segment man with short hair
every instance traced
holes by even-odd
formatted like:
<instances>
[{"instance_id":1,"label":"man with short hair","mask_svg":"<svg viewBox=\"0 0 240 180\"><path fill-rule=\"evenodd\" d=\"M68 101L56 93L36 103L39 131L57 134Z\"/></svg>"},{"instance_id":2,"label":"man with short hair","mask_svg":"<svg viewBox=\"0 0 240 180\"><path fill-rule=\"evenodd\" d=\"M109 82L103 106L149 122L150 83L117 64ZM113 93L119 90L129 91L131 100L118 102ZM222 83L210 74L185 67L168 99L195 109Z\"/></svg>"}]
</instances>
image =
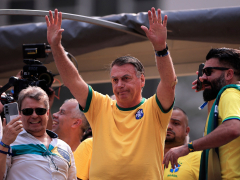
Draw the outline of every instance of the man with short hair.
<instances>
[{"instance_id":1,"label":"man with short hair","mask_svg":"<svg viewBox=\"0 0 240 180\"><path fill-rule=\"evenodd\" d=\"M208 117L205 129L205 136L190 143L179 147L172 148L165 156L164 162L167 167L170 160L172 165L172 166L177 165L177 161L178 157L187 155L190 152L204 150L202 154L199 178L200 180L223 179L240 179L240 173L239 169L240 165L240 109L240 84L239 86L240 78L240 51L235 49L225 48L220 48L216 49L211 49L206 57L206 62L203 71L203 75L200 79L203 83L203 97L205 101L210 101L215 99ZM193 81L193 89L196 89L197 81Z\"/></svg>"},{"instance_id":2,"label":"man with short hair","mask_svg":"<svg viewBox=\"0 0 240 180\"><path fill-rule=\"evenodd\" d=\"M28 87L27 89L23 89L19 94L18 102L20 115L12 120L6 125L6 119L4 123L4 130L0 145L0 178L13 180L22 179L26 180L39 179L64 179L69 180L76 179L76 170L73 155L70 147L66 143L59 139L58 139L56 134L46 129L48 121L49 109L49 100L46 92L39 87Z\"/></svg>"},{"instance_id":3,"label":"man with short hair","mask_svg":"<svg viewBox=\"0 0 240 180\"><path fill-rule=\"evenodd\" d=\"M149 25L149 29L143 25L142 28L151 42L155 51L157 68L161 78L155 95L146 100L142 95L142 89L145 84L144 68L140 61L133 57L127 56L119 58L112 63L110 73L113 92L117 100L112 100L109 96L105 96L95 91L82 79L77 70L67 56L61 44L61 34L65 30L61 29L62 14L55 10L55 14L54 19L51 10L49 13L49 18L46 16L48 42L51 46L52 51L56 65L64 83L68 87L75 98L77 99L81 109L83 111L91 126L93 134L93 147L91 165L89 179L94 180L105 179L103 180L142 179L163 179L163 168L162 163L165 137L168 123L171 115L176 81L176 77L171 58L166 44L167 34L167 15L162 22L160 8L157 12L152 7L152 11L148 11Z\"/></svg>"},{"instance_id":4,"label":"man with short hair","mask_svg":"<svg viewBox=\"0 0 240 180\"><path fill-rule=\"evenodd\" d=\"M185 144L186 141L189 136L190 128L188 125L188 118L186 114L182 109L178 107L174 107L170 121L168 125L167 134L165 142L165 148L164 152L165 154L172 148L180 146ZM169 166L167 166L169 167L164 169L164 180L169 180L176 179L183 180L181 179L192 180L198 180L200 163L201 153L201 151L196 151L198 152L191 153L178 159L178 164L176 168L174 169Z\"/></svg>"},{"instance_id":5,"label":"man with short hair","mask_svg":"<svg viewBox=\"0 0 240 180\"><path fill-rule=\"evenodd\" d=\"M56 133L60 139L67 143L71 148L73 152L74 152L79 145L81 141L84 132L88 129L89 125L84 113L79 110L78 103L76 99L68 99L70 100L66 100L60 108L59 111L53 114L53 122L52 131Z\"/></svg>"}]
</instances>

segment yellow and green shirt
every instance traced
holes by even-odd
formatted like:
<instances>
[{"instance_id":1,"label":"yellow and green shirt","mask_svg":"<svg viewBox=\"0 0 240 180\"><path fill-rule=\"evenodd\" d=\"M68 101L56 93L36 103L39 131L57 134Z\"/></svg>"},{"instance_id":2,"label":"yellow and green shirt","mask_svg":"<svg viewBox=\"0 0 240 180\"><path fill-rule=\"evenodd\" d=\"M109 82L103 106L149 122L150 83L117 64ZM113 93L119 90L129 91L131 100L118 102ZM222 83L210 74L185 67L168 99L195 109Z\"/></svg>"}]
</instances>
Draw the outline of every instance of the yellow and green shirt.
<instances>
[{"instance_id":1,"label":"yellow and green shirt","mask_svg":"<svg viewBox=\"0 0 240 180\"><path fill-rule=\"evenodd\" d=\"M80 179L84 180L88 180L89 178L89 173L91 161L92 155L92 148L93 138L88 138L81 143L73 154L74 156L77 173L77 177Z\"/></svg>"},{"instance_id":2,"label":"yellow and green shirt","mask_svg":"<svg viewBox=\"0 0 240 180\"><path fill-rule=\"evenodd\" d=\"M168 112L164 112L160 103L155 94L147 100L143 98L141 102L135 107L125 109L118 106L115 100L113 100L108 96L106 96L94 91L89 86L89 92L85 109L83 111L91 126L94 140L93 145L92 159L90 169L90 180L98 180L102 179L107 180L129 180L138 179L161 180L163 177L163 167L162 165L165 139L167 127L171 116L172 106Z\"/></svg>"},{"instance_id":3,"label":"yellow and green shirt","mask_svg":"<svg viewBox=\"0 0 240 180\"><path fill-rule=\"evenodd\" d=\"M177 167L174 169L172 169L171 164L170 162L168 168L165 168L164 171L164 180L198 180L199 174L200 161L201 155L201 151L195 151L197 152L192 152L185 156L179 157L178 160L178 167Z\"/></svg>"},{"instance_id":4,"label":"yellow and green shirt","mask_svg":"<svg viewBox=\"0 0 240 180\"><path fill-rule=\"evenodd\" d=\"M236 179L240 179L240 170L239 172L240 164L240 136L232 141L220 147L219 148L219 154L221 173L222 179L229 179L233 180ZM235 119L240 120L240 91L236 89L232 88L227 88L222 94L220 98L218 109L219 114L218 115L218 125L222 124L223 122L228 120ZM205 127L205 135L206 135L209 116ZM214 164L210 164L208 165L213 167L212 169L214 170Z\"/></svg>"}]
</instances>

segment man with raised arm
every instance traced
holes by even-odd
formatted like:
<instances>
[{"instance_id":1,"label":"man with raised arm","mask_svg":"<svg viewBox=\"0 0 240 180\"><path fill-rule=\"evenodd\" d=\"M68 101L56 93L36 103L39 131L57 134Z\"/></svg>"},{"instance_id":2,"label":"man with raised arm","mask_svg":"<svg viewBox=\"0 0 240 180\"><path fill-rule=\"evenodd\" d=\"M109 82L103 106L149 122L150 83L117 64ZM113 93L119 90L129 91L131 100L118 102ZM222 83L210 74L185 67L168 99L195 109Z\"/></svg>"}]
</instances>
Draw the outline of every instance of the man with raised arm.
<instances>
[{"instance_id":1,"label":"man with raised arm","mask_svg":"<svg viewBox=\"0 0 240 180\"><path fill-rule=\"evenodd\" d=\"M188 144L170 149L166 154L164 158L164 162L167 168L169 161L171 162L172 167L176 166L178 158L194 151L204 150L201 157L199 180L216 180L220 179L227 180L227 179L232 180L240 179L240 173L239 169L240 165L240 93L240 51L236 49L226 48L215 48L210 50L206 57L206 62L203 71L203 76L199 78L203 83L203 99L208 102L214 100L215 100L213 104L206 123L204 137L193 141ZM196 89L197 81L194 81L192 89Z\"/></svg>"},{"instance_id":2,"label":"man with raised arm","mask_svg":"<svg viewBox=\"0 0 240 180\"><path fill-rule=\"evenodd\" d=\"M128 56L121 57L112 62L110 66L110 73L113 91L117 101L112 100L109 96L105 96L93 90L81 77L72 63L67 57L61 43L61 34L65 30L61 29L62 14L55 10L55 19L50 10L49 14L49 19L46 15L48 41L51 46L52 51L56 65L64 83L79 102L80 108L85 114L92 128L94 140L91 165L89 179L93 180L102 179L106 180L131 179L163 179L163 168L162 164L166 131L171 114L174 100L174 93L176 82L176 77L171 58L166 44L167 34L167 15L162 22L160 9L157 10L157 16L154 7L148 12L149 24L149 29L143 25L142 28L151 42L155 51L155 57L156 63L161 79L155 95L146 100L142 95L142 89L145 84L144 68L140 61L134 57Z\"/></svg>"}]
</instances>

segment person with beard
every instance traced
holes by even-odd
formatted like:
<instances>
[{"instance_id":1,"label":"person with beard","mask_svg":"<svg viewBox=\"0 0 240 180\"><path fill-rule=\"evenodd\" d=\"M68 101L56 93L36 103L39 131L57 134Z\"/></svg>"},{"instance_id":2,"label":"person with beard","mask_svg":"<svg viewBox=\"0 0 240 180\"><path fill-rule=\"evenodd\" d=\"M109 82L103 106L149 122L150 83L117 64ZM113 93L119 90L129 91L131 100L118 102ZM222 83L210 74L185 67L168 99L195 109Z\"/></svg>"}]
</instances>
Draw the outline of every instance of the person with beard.
<instances>
[{"instance_id":1,"label":"person with beard","mask_svg":"<svg viewBox=\"0 0 240 180\"><path fill-rule=\"evenodd\" d=\"M182 109L178 107L174 107L170 121L168 125L167 132L167 137L166 135L164 154L165 154L172 148L184 145L186 143L188 143L188 136L190 131L190 127L188 125L188 118L186 114ZM184 179L191 180L198 180L200 162L201 152L202 151L196 151L185 156L181 157L178 158L178 164L174 169L169 166L167 166L169 167L164 169L164 180L180 179L180 180Z\"/></svg>"},{"instance_id":2,"label":"person with beard","mask_svg":"<svg viewBox=\"0 0 240 180\"><path fill-rule=\"evenodd\" d=\"M170 149L165 156L164 163L168 168L169 160L174 168L177 163L177 159L182 156L184 156L191 152L196 151L204 150L202 154L199 178L200 180L205 179L211 180L224 179L240 179L240 173L239 169L240 165L240 93L240 51L235 49L225 48L220 48L216 49L211 49L206 57L206 62L203 71L203 75L200 79L203 83L203 97L205 101L211 101L215 99L208 117L205 129L205 136L188 144ZM194 81L192 89L196 89L196 81Z\"/></svg>"}]
</instances>

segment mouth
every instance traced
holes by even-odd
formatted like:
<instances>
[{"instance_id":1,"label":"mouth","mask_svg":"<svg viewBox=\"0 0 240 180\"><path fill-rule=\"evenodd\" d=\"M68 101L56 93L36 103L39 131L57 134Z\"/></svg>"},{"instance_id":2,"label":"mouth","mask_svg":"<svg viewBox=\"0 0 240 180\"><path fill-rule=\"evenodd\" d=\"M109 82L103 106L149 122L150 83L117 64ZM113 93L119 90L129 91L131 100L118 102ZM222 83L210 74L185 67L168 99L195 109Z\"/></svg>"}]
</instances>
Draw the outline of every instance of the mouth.
<instances>
[{"instance_id":1,"label":"mouth","mask_svg":"<svg viewBox=\"0 0 240 180\"><path fill-rule=\"evenodd\" d=\"M207 81L204 81L203 83L205 88L206 88L210 89L211 87L211 83Z\"/></svg>"},{"instance_id":2,"label":"mouth","mask_svg":"<svg viewBox=\"0 0 240 180\"><path fill-rule=\"evenodd\" d=\"M42 121L31 121L30 124L38 124Z\"/></svg>"},{"instance_id":3,"label":"mouth","mask_svg":"<svg viewBox=\"0 0 240 180\"><path fill-rule=\"evenodd\" d=\"M168 136L176 134L172 131L167 131L167 136Z\"/></svg>"},{"instance_id":4,"label":"mouth","mask_svg":"<svg viewBox=\"0 0 240 180\"><path fill-rule=\"evenodd\" d=\"M55 120L53 120L53 124L51 125L58 125L59 123Z\"/></svg>"}]
</instances>

